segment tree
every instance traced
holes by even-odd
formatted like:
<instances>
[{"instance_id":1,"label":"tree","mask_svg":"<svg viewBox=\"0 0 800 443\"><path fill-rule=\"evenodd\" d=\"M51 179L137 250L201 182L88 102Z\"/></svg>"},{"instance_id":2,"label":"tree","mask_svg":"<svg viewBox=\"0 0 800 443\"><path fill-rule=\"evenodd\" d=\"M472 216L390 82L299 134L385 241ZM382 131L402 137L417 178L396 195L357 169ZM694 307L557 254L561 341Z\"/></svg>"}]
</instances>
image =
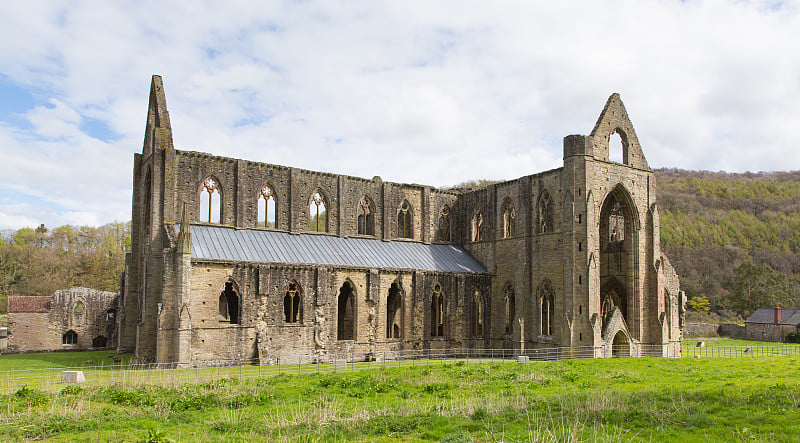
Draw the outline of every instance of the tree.
<instances>
[{"instance_id":1,"label":"tree","mask_svg":"<svg viewBox=\"0 0 800 443\"><path fill-rule=\"evenodd\" d=\"M696 296L689 299L686 304L686 308L691 311L704 313L708 313L711 309L711 305L709 299L703 296Z\"/></svg>"},{"instance_id":2,"label":"tree","mask_svg":"<svg viewBox=\"0 0 800 443\"><path fill-rule=\"evenodd\" d=\"M794 306L796 301L786 275L776 271L768 265L757 265L749 261L745 261L735 269L732 277L726 282L725 286L730 292L729 302L730 308L743 317L747 317L758 308L767 308L779 305L786 306Z\"/></svg>"}]
</instances>

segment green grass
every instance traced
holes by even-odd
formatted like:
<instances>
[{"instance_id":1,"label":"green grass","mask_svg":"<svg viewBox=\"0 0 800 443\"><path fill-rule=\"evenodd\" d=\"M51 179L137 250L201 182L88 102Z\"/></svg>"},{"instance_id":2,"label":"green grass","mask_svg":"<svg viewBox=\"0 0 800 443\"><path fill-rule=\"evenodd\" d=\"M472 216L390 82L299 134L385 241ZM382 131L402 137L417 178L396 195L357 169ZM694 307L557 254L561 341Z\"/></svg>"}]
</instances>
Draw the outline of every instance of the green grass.
<instances>
[{"instance_id":1,"label":"green grass","mask_svg":"<svg viewBox=\"0 0 800 443\"><path fill-rule=\"evenodd\" d=\"M108 350L102 351L51 352L37 353L15 354L6 354L0 355L0 371L59 368L90 366L109 366L119 364L108 358L113 355L119 357L125 364L133 357L129 354L116 354L114 351Z\"/></svg>"},{"instance_id":2,"label":"green grass","mask_svg":"<svg viewBox=\"0 0 800 443\"><path fill-rule=\"evenodd\" d=\"M800 433L800 357L734 359L707 358L695 359L631 358L527 363L475 361L346 372L298 375L283 374L253 379L223 378L207 383L171 386L101 387L70 385L53 394L27 388L0 397L0 440L49 439L53 441L443 441L455 442L478 441L794 441Z\"/></svg>"}]
</instances>

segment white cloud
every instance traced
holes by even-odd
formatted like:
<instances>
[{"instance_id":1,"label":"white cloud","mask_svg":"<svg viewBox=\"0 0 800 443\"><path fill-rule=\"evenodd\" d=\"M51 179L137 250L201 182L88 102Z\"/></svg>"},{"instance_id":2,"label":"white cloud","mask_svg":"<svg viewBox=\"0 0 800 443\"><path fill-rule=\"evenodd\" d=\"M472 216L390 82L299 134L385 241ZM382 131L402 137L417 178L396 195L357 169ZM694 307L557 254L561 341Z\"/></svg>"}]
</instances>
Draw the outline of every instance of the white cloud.
<instances>
[{"instance_id":1,"label":"white cloud","mask_svg":"<svg viewBox=\"0 0 800 443\"><path fill-rule=\"evenodd\" d=\"M797 169L800 153L793 148L800 116L800 53L793 47L800 38L798 2L654 1L602 2L321 2L215 3L147 1L125 5L91 2L18 2L7 5L0 20L0 74L38 99L33 109L19 109L31 126L0 122L0 189L15 189L32 200L28 205L0 208L0 227L43 223L101 223L129 218L132 155L141 149L150 74L163 74L177 147L248 159L394 181L446 185L477 178L508 179L560 166L562 136L590 131L609 94L620 91L651 165L697 169L756 170ZM81 126L88 121L98 121L117 134L111 141Z\"/></svg>"}]
</instances>

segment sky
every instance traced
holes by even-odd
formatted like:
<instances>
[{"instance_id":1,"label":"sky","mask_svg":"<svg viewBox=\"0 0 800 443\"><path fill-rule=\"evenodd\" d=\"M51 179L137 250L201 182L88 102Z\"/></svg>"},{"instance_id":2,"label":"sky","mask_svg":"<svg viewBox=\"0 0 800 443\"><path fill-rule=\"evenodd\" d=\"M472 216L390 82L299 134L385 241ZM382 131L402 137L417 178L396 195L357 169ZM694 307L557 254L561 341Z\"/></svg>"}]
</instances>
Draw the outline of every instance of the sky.
<instances>
[{"instance_id":1,"label":"sky","mask_svg":"<svg viewBox=\"0 0 800 443\"><path fill-rule=\"evenodd\" d=\"M618 1L293 1L243 2L169 1L34 1L4 2L0 8L0 231L39 226L93 225L130 220L133 158L142 148L151 75L162 75L176 148L294 167L406 183L446 186L477 179L512 179L562 166L562 137L590 133L609 95L620 93L651 168L722 170L729 172L795 170L800 163L800 1L644 0Z\"/></svg>"}]
</instances>

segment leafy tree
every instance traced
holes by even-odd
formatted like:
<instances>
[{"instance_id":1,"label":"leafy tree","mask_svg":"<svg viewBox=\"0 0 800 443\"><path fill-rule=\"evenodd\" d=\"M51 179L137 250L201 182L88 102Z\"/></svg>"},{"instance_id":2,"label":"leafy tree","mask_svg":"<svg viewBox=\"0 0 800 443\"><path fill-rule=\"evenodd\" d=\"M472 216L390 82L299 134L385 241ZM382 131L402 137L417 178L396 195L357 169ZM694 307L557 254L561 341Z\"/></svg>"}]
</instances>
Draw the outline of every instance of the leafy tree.
<instances>
[{"instance_id":1,"label":"leafy tree","mask_svg":"<svg viewBox=\"0 0 800 443\"><path fill-rule=\"evenodd\" d=\"M696 296L691 298L686 302L686 306L688 310L696 312L707 313L711 310L711 306L710 302L708 298L703 296Z\"/></svg>"},{"instance_id":2,"label":"leafy tree","mask_svg":"<svg viewBox=\"0 0 800 443\"><path fill-rule=\"evenodd\" d=\"M796 300L792 292L785 274L776 271L767 265L756 265L749 261L745 261L734 270L733 276L725 285L730 291L729 304L732 309L744 318L759 308L775 307L777 305L788 306L794 306Z\"/></svg>"}]
</instances>

